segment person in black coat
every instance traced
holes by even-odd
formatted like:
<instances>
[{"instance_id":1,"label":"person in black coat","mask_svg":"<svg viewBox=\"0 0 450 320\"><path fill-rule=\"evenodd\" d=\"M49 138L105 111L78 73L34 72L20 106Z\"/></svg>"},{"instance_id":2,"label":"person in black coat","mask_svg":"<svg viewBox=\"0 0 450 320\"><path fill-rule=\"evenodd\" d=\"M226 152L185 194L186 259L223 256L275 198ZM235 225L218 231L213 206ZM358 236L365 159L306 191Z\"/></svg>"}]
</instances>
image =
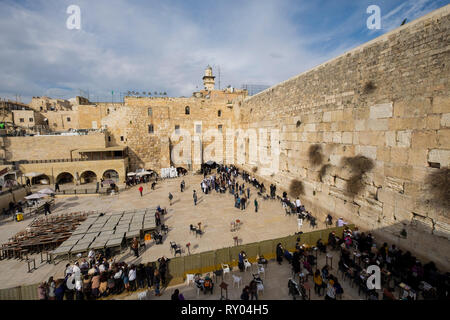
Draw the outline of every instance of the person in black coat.
<instances>
[{"instance_id":1,"label":"person in black coat","mask_svg":"<svg viewBox=\"0 0 450 320\"><path fill-rule=\"evenodd\" d=\"M292 260L292 265L294 273L300 273L301 269L300 264L300 254L298 250L294 252Z\"/></svg>"},{"instance_id":2,"label":"person in black coat","mask_svg":"<svg viewBox=\"0 0 450 320\"><path fill-rule=\"evenodd\" d=\"M144 268L146 276L148 288L152 287L153 283L154 271L154 265L153 267L152 263L148 262Z\"/></svg>"},{"instance_id":3,"label":"person in black coat","mask_svg":"<svg viewBox=\"0 0 450 320\"><path fill-rule=\"evenodd\" d=\"M249 290L250 290L249 286L246 286L243 290L241 296L240 295L241 300L249 300L250 296L249 298Z\"/></svg>"},{"instance_id":4,"label":"person in black coat","mask_svg":"<svg viewBox=\"0 0 450 320\"><path fill-rule=\"evenodd\" d=\"M278 243L276 249L276 255L277 259L276 257L278 264L282 265L281 264L283 258L284 252L282 251L284 251L282 247L281 243Z\"/></svg>"}]
</instances>

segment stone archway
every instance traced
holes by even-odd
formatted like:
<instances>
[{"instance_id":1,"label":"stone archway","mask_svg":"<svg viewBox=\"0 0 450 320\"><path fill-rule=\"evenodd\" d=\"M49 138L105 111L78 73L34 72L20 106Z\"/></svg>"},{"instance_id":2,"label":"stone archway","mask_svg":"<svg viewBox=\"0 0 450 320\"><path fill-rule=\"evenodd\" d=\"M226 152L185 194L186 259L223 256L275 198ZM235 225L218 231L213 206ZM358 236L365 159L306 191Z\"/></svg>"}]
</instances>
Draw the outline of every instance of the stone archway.
<instances>
[{"instance_id":1,"label":"stone archway","mask_svg":"<svg viewBox=\"0 0 450 320\"><path fill-rule=\"evenodd\" d=\"M67 172L63 172L58 174L55 181L59 184L72 183L74 183L74 176L70 173Z\"/></svg>"},{"instance_id":2,"label":"stone archway","mask_svg":"<svg viewBox=\"0 0 450 320\"><path fill-rule=\"evenodd\" d=\"M95 172L88 170L86 171L84 171L80 176L80 180L81 184L83 184L92 183L97 181L97 175Z\"/></svg>"},{"instance_id":3,"label":"stone archway","mask_svg":"<svg viewBox=\"0 0 450 320\"><path fill-rule=\"evenodd\" d=\"M103 179L107 180L106 179L115 181L116 183L119 182L119 175L117 171L112 169L108 169L110 170L106 170L103 174Z\"/></svg>"}]
</instances>

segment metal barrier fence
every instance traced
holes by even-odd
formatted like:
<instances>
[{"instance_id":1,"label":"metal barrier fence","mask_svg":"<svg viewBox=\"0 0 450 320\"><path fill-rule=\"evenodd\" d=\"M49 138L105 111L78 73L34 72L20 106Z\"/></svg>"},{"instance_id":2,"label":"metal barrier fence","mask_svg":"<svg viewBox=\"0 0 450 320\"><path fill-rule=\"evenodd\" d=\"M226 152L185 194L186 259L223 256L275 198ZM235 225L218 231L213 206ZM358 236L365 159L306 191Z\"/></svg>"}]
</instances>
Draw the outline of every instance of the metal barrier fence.
<instances>
[{"instance_id":1,"label":"metal barrier fence","mask_svg":"<svg viewBox=\"0 0 450 320\"><path fill-rule=\"evenodd\" d=\"M241 251L246 252L248 259L252 263L256 261L258 255L263 256L268 260L276 258L276 247L279 242L284 248L294 252L297 238L300 238L300 244L305 244L311 246L315 246L318 240L322 239L323 243L327 244L329 234L334 231L341 238L343 231L346 227L353 229L355 225L348 225L345 227L336 227L299 234L253 243L230 247L189 255L171 258L169 263L168 276L171 285L183 283L187 273L191 274L212 272L221 268L221 264L227 264L231 267L236 267L238 264L238 256ZM38 300L37 292L38 284L34 285L22 286L5 289L0 289L0 300Z\"/></svg>"}]
</instances>

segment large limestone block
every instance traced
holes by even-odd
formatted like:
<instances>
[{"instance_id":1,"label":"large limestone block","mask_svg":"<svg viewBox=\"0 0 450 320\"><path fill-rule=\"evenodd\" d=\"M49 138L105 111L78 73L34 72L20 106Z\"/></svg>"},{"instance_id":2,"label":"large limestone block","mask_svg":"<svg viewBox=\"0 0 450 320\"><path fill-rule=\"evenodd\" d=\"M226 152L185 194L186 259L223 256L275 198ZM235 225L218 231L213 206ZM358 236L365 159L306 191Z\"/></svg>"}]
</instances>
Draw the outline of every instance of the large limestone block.
<instances>
[{"instance_id":1,"label":"large limestone block","mask_svg":"<svg viewBox=\"0 0 450 320\"><path fill-rule=\"evenodd\" d=\"M353 140L353 133L351 132L343 132L342 135L342 143L347 144L352 144Z\"/></svg>"},{"instance_id":2,"label":"large limestone block","mask_svg":"<svg viewBox=\"0 0 450 320\"><path fill-rule=\"evenodd\" d=\"M441 96L437 97L433 97L433 107L432 109L433 113L450 113L450 97L448 96Z\"/></svg>"},{"instance_id":3,"label":"large limestone block","mask_svg":"<svg viewBox=\"0 0 450 320\"><path fill-rule=\"evenodd\" d=\"M342 141L342 133L340 132L333 132L333 140L331 140L335 143L341 143Z\"/></svg>"},{"instance_id":4,"label":"large limestone block","mask_svg":"<svg viewBox=\"0 0 450 320\"><path fill-rule=\"evenodd\" d=\"M409 149L405 148L396 147L392 147L390 152L391 156L391 160L389 160L393 163L402 164L407 164L408 161Z\"/></svg>"},{"instance_id":5,"label":"large limestone block","mask_svg":"<svg viewBox=\"0 0 450 320\"><path fill-rule=\"evenodd\" d=\"M358 145L356 148L356 153L365 156L374 160L376 160L377 152L377 147L373 146L366 146Z\"/></svg>"},{"instance_id":6,"label":"large limestone block","mask_svg":"<svg viewBox=\"0 0 450 320\"><path fill-rule=\"evenodd\" d=\"M410 147L411 143L411 130L406 130L402 131L398 131L397 134L397 146L400 147Z\"/></svg>"},{"instance_id":7,"label":"large limestone block","mask_svg":"<svg viewBox=\"0 0 450 320\"><path fill-rule=\"evenodd\" d=\"M391 152L391 149L387 147L378 147L377 150L377 160L386 162L390 161L391 157L390 150Z\"/></svg>"},{"instance_id":8,"label":"large limestone block","mask_svg":"<svg viewBox=\"0 0 450 320\"><path fill-rule=\"evenodd\" d=\"M432 130L429 130L425 131L413 131L411 136L412 148L418 149L422 148L426 148L429 149L437 147L437 136L436 131Z\"/></svg>"},{"instance_id":9,"label":"large limestone block","mask_svg":"<svg viewBox=\"0 0 450 320\"><path fill-rule=\"evenodd\" d=\"M447 114L443 114L441 120L441 126L444 127L450 127L450 113L445 113Z\"/></svg>"},{"instance_id":10,"label":"large limestone block","mask_svg":"<svg viewBox=\"0 0 450 320\"><path fill-rule=\"evenodd\" d=\"M372 119L388 118L392 117L393 113L393 106L392 102L390 103L381 104L375 105L370 107L370 113L369 118Z\"/></svg>"},{"instance_id":11,"label":"large limestone block","mask_svg":"<svg viewBox=\"0 0 450 320\"><path fill-rule=\"evenodd\" d=\"M441 115L437 114L431 114L433 115L428 115L426 118L426 127L429 129L440 129L441 125Z\"/></svg>"},{"instance_id":12,"label":"large limestone block","mask_svg":"<svg viewBox=\"0 0 450 320\"><path fill-rule=\"evenodd\" d=\"M438 143L438 147L441 148L450 149L450 129L441 129L443 130L439 130L437 136Z\"/></svg>"},{"instance_id":13,"label":"large limestone block","mask_svg":"<svg viewBox=\"0 0 450 320\"><path fill-rule=\"evenodd\" d=\"M385 142L386 146L391 147L392 147L396 146L397 142L396 137L396 132L394 131L386 131L385 134Z\"/></svg>"},{"instance_id":14,"label":"large limestone block","mask_svg":"<svg viewBox=\"0 0 450 320\"><path fill-rule=\"evenodd\" d=\"M355 120L354 125L355 123L355 131L363 131L367 130L367 125L366 120Z\"/></svg>"},{"instance_id":15,"label":"large limestone block","mask_svg":"<svg viewBox=\"0 0 450 320\"><path fill-rule=\"evenodd\" d=\"M449 166L450 162L450 150L438 149L433 149L429 151L428 156L428 161L431 162L440 163L440 166L443 167Z\"/></svg>"},{"instance_id":16,"label":"large limestone block","mask_svg":"<svg viewBox=\"0 0 450 320\"><path fill-rule=\"evenodd\" d=\"M408 164L414 166L427 166L427 158L428 150L426 149L409 149L409 151Z\"/></svg>"},{"instance_id":17,"label":"large limestone block","mask_svg":"<svg viewBox=\"0 0 450 320\"><path fill-rule=\"evenodd\" d=\"M367 120L367 127L369 130L378 131L384 131L388 130L389 126L389 124L388 119L371 119Z\"/></svg>"}]
</instances>

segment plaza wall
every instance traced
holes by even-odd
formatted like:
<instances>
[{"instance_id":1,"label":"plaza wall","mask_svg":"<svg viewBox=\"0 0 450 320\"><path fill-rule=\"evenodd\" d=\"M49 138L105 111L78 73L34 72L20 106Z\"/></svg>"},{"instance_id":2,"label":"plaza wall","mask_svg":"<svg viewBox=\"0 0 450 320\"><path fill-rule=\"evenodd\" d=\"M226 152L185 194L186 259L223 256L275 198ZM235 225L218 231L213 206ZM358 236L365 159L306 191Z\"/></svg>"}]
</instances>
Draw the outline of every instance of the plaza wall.
<instances>
[{"instance_id":1,"label":"plaza wall","mask_svg":"<svg viewBox=\"0 0 450 320\"><path fill-rule=\"evenodd\" d=\"M428 259L447 269L450 264L450 223L448 194L440 196L433 181L442 180L441 189L448 190L448 168L450 161L450 31L450 4L352 50L332 60L246 99L241 106L240 125L245 129L278 129L280 133L279 171L266 178L277 185L279 190L289 191L292 180L299 180L304 186L300 198L315 215L331 213L335 217L340 216L366 230L371 230L379 239L398 244L419 257ZM364 156L370 169L363 172L351 163L358 162L358 156ZM248 155L243 167L250 172L258 164L250 163ZM407 231L407 239L403 240L399 235L403 228ZM355 183L360 186L356 190L351 186Z\"/></svg>"}]
</instances>

